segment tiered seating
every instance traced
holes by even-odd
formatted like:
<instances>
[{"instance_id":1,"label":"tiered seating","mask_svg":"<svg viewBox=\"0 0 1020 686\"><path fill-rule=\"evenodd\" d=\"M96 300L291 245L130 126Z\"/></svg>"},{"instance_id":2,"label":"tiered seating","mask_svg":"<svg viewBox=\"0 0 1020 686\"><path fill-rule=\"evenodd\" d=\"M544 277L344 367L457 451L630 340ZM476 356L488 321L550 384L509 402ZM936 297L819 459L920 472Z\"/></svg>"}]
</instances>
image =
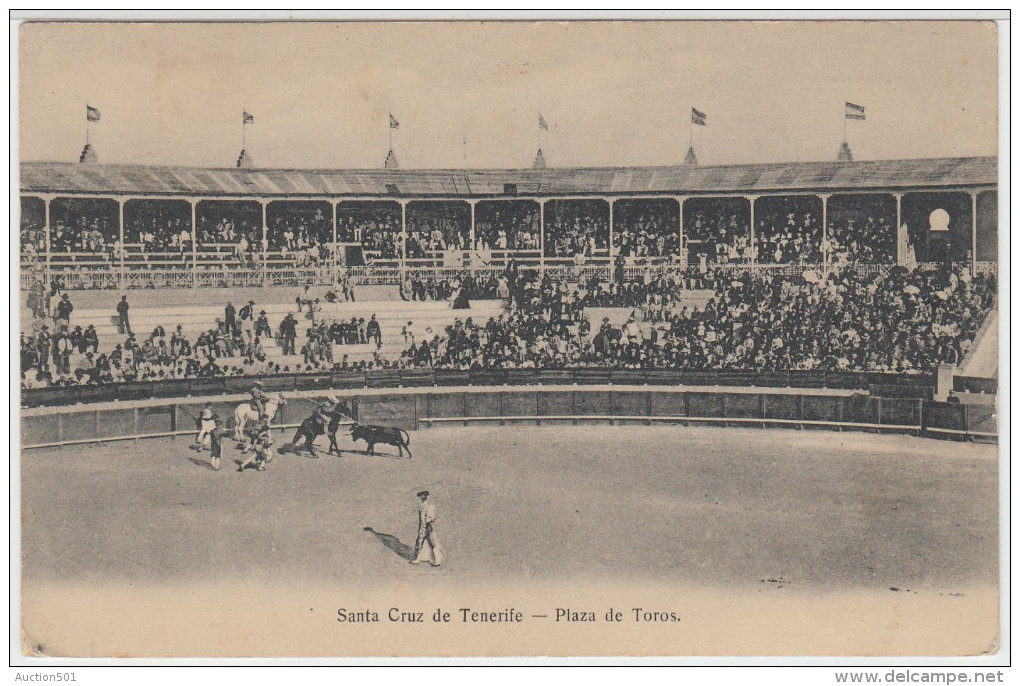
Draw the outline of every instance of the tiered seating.
<instances>
[{"instance_id":1,"label":"tiered seating","mask_svg":"<svg viewBox=\"0 0 1020 686\"><path fill-rule=\"evenodd\" d=\"M387 300L346 303L321 303L322 309L316 313L317 320L349 320L353 317L368 320L374 313L380 324L383 345L379 352L389 359L398 359L406 346L401 330L411 320L417 340L441 334L457 318L471 317L482 323L502 312L503 302L498 300L473 301L471 310L451 310L450 303L443 301L410 302ZM131 307L130 324L137 339L143 340L158 326L162 326L168 338L178 325L192 343L201 332L215 328L225 315L222 305L186 305L173 307ZM100 341L100 352L108 352L126 340L127 334L119 334L111 300L111 307L100 309L76 309L72 317L72 327L94 325ZM305 333L310 323L306 308L298 315L295 303L256 303L256 315L264 309L275 336L281 320L292 311L299 320L297 346L298 350L306 339ZM376 349L373 344L360 345L339 345L334 347L334 358L338 363L346 354L350 363L371 359ZM279 340L263 340L268 361L292 367L302 362L301 355L283 356ZM235 300L234 305L239 309L244 303Z\"/></svg>"}]
</instances>

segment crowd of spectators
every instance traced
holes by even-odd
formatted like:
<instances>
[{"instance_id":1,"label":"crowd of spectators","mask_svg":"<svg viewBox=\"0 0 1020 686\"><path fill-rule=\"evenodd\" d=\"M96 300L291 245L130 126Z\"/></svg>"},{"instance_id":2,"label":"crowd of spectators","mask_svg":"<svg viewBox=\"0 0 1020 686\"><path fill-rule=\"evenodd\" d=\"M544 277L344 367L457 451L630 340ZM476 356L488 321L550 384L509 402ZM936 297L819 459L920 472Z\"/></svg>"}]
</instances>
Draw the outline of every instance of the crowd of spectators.
<instances>
[{"instance_id":1,"label":"crowd of spectators","mask_svg":"<svg viewBox=\"0 0 1020 686\"><path fill-rule=\"evenodd\" d=\"M896 253L897 235L894 226L895 221L890 222L889 218L867 216L864 220L849 218L843 221L835 222L830 221L828 228L827 241L830 261L845 263L855 262L869 264L890 264L896 262Z\"/></svg>"},{"instance_id":2,"label":"crowd of spectators","mask_svg":"<svg viewBox=\"0 0 1020 686\"><path fill-rule=\"evenodd\" d=\"M671 201L660 202L632 203L621 201L616 203L614 210L613 245L616 254L629 258L663 257L678 254L680 249L678 205Z\"/></svg>"},{"instance_id":3,"label":"crowd of spectators","mask_svg":"<svg viewBox=\"0 0 1020 686\"><path fill-rule=\"evenodd\" d=\"M276 214L269 219L266 234L268 249L271 258L278 258L277 261L298 267L316 266L326 263L329 259L329 246L332 242L332 220L320 206L307 212L295 211Z\"/></svg>"},{"instance_id":4,"label":"crowd of spectators","mask_svg":"<svg viewBox=\"0 0 1020 686\"><path fill-rule=\"evenodd\" d=\"M454 309L465 309L467 300L480 299L506 298L509 294L507 277L501 274L480 276L475 276L468 273L447 278L433 277L408 273L400 284L400 295L403 300L412 301L450 301Z\"/></svg>"},{"instance_id":5,"label":"crowd of spectators","mask_svg":"<svg viewBox=\"0 0 1020 686\"><path fill-rule=\"evenodd\" d=\"M333 345L382 344L381 330L375 318L338 321L316 319L309 305L310 324L302 324L301 364L282 367L266 359L264 341L273 336L263 310L256 315L251 302L232 325L229 312L218 326L190 340L178 327L169 335L159 326L139 342L133 334L109 352L101 352L95 328L75 325L69 301L61 296L54 310L53 329L45 322L20 338L22 383L26 388L53 385L351 369L421 367L469 369L613 367L730 370L830 370L910 373L934 370L939 363L959 364L967 353L996 293L994 275L973 277L959 267L912 271L896 266L887 273L864 276L849 268L836 268L827 273L809 272L793 279L711 271L702 278L715 289L701 306L692 306L683 294L691 284L682 272L666 272L623 283L592 278L576 284L556 280L532 270L507 269L505 273L476 280L469 276L428 285L425 293L457 301L457 291L479 297L503 296L508 302L504 313L485 322L460 317L444 331L419 339L405 334L408 346L398 360L386 360L377 353L372 360L354 364L334 359ZM611 307L630 310L626 323L590 322L586 310ZM293 354L299 327L292 314L277 329L286 353Z\"/></svg>"},{"instance_id":6,"label":"crowd of spectators","mask_svg":"<svg viewBox=\"0 0 1020 686\"><path fill-rule=\"evenodd\" d=\"M757 223L755 235L756 257L759 263L778 264L816 264L822 262L822 235L821 216L808 212L787 212L777 207L771 211L763 210L756 213Z\"/></svg>"},{"instance_id":7,"label":"crowd of spectators","mask_svg":"<svg viewBox=\"0 0 1020 686\"><path fill-rule=\"evenodd\" d=\"M54 254L90 254L109 259L114 258L115 248L119 248L119 231L115 221L104 215L94 214L80 214L67 219L57 219L51 232L50 241L50 251Z\"/></svg>"},{"instance_id":8,"label":"crowd of spectators","mask_svg":"<svg viewBox=\"0 0 1020 686\"><path fill-rule=\"evenodd\" d=\"M216 261L222 264L226 261L243 269L257 268L262 262L262 239L261 214L256 208L246 209L233 209L228 206L223 208L215 216L203 213L198 216L196 232L201 260L207 260L209 252L214 252Z\"/></svg>"},{"instance_id":9,"label":"crowd of spectators","mask_svg":"<svg viewBox=\"0 0 1020 686\"><path fill-rule=\"evenodd\" d=\"M318 369L332 369L336 363L342 368L347 364L346 358L336 362L333 346L373 345L377 352L382 346L381 326L373 313L367 321L364 317L352 317L348 319L320 319L307 329L307 338L300 351L305 368Z\"/></svg>"},{"instance_id":10,"label":"crowd of spectators","mask_svg":"<svg viewBox=\"0 0 1020 686\"><path fill-rule=\"evenodd\" d=\"M622 286L593 282L572 286L536 276L513 283L508 313L486 323L459 320L442 335L409 347L401 360L408 365L465 369L593 366L761 371L807 369L909 373L932 371L941 362L958 364L967 353L994 295L994 277L972 277L961 269L912 272L895 267L888 275L859 276L852 268L790 280L745 274L733 280L719 280L713 296L702 309L682 306L674 299L675 287L665 278ZM580 313L590 306L625 306L634 308L625 325L615 327L606 318L595 332Z\"/></svg>"},{"instance_id":11,"label":"crowd of spectators","mask_svg":"<svg viewBox=\"0 0 1020 686\"><path fill-rule=\"evenodd\" d=\"M46 249L45 214L45 206L34 198L24 198L21 203L21 209L19 233L19 244L22 261L26 263L32 263L40 257L45 255Z\"/></svg>"},{"instance_id":12,"label":"crowd of spectators","mask_svg":"<svg viewBox=\"0 0 1020 686\"><path fill-rule=\"evenodd\" d=\"M380 259L398 259L401 255L403 238L401 234L401 216L399 207L394 206L377 209L373 211L351 211L338 216L337 233L338 243L359 243L365 251Z\"/></svg>"},{"instance_id":13,"label":"crowd of spectators","mask_svg":"<svg viewBox=\"0 0 1020 686\"><path fill-rule=\"evenodd\" d=\"M696 212L689 216L685 215L684 234L689 252L689 262L711 264L747 263L751 261L751 248L749 234L749 215L745 213L709 212Z\"/></svg>"},{"instance_id":14,"label":"crowd of spectators","mask_svg":"<svg viewBox=\"0 0 1020 686\"><path fill-rule=\"evenodd\" d=\"M470 216L468 206L463 203L432 203L433 206L416 207L412 204L407 211L406 257L413 259L427 257L431 253L464 250L470 247Z\"/></svg>"},{"instance_id":15,"label":"crowd of spectators","mask_svg":"<svg viewBox=\"0 0 1020 686\"><path fill-rule=\"evenodd\" d=\"M125 208L125 229L124 233L126 256L138 255L144 257L160 254L167 256L189 256L192 250L192 231L189 204L180 201L166 202L136 202L128 202Z\"/></svg>"},{"instance_id":16,"label":"crowd of spectators","mask_svg":"<svg viewBox=\"0 0 1020 686\"><path fill-rule=\"evenodd\" d=\"M545 257L570 258L580 257L589 258L608 248L608 205L603 201L551 201L546 204L545 225Z\"/></svg>"},{"instance_id":17,"label":"crowd of spectators","mask_svg":"<svg viewBox=\"0 0 1020 686\"><path fill-rule=\"evenodd\" d=\"M541 239L540 207L534 202L501 202L503 203L479 204L476 210L475 235L475 251L532 251L540 249Z\"/></svg>"}]
</instances>

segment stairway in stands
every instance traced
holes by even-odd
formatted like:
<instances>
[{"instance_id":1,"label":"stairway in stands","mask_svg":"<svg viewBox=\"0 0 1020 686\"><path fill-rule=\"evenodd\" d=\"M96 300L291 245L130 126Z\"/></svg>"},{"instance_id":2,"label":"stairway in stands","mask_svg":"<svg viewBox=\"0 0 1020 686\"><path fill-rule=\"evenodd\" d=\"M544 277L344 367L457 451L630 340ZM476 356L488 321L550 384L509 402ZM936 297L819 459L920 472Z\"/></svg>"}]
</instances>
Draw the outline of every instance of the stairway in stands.
<instances>
[{"instance_id":1,"label":"stairway in stands","mask_svg":"<svg viewBox=\"0 0 1020 686\"><path fill-rule=\"evenodd\" d=\"M453 310L447 301L408 302L397 300L373 300L344 303L320 303L323 309L316 313L317 320L349 320L353 317L368 320L374 313L380 324L383 345L379 352L388 359L397 359L406 347L401 329L410 321L417 341L441 334L455 319L471 317L482 324L503 311L503 300L471 301L471 309ZM200 333L215 328L224 315L224 305L196 304L171 307L131 307L130 324L140 344L158 326L163 326L168 340L178 324L193 344ZM109 306L101 309L75 309L70 325L85 328L92 323L96 328L100 343L100 352L108 352L126 340L127 334L118 334L116 322ZM274 335L286 314L293 312L298 321L298 335L295 348L299 351L305 340L308 327L307 308L299 314L292 303L256 303L255 312L265 310ZM376 349L372 344L360 345L342 345L334 347L334 359L337 363L346 354L350 363L371 360ZM268 360L294 371L303 361L301 354L284 356L276 339L263 340ZM234 300L234 306L239 309L246 303Z\"/></svg>"},{"instance_id":2,"label":"stairway in stands","mask_svg":"<svg viewBox=\"0 0 1020 686\"><path fill-rule=\"evenodd\" d=\"M965 376L987 378L993 378L997 376L998 366L999 341L998 336L998 311L997 307L989 312L975 337L972 347L960 365L959 374Z\"/></svg>"}]
</instances>

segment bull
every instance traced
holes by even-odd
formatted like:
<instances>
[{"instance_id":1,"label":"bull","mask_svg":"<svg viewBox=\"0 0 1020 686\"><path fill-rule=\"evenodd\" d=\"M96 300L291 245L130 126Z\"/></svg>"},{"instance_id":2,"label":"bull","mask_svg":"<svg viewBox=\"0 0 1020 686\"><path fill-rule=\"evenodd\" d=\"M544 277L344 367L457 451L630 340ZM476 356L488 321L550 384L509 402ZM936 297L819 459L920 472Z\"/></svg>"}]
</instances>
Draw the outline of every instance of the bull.
<instances>
[{"instance_id":1,"label":"bull","mask_svg":"<svg viewBox=\"0 0 1020 686\"><path fill-rule=\"evenodd\" d=\"M404 450L406 448L409 460L412 456L409 446L410 439L409 434L404 430L394 427L388 427L372 425L365 425L354 423L351 432L351 439L355 442L362 440L367 441L367 455L375 455L374 448L376 444L385 444L397 447L401 458Z\"/></svg>"}]
</instances>

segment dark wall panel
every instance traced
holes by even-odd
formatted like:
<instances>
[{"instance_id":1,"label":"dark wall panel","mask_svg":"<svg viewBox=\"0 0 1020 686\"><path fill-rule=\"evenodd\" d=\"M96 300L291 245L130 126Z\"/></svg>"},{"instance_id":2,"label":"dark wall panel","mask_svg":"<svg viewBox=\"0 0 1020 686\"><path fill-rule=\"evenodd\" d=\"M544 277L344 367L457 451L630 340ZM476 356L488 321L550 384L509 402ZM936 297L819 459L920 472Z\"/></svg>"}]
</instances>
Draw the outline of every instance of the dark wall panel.
<instances>
[{"instance_id":1,"label":"dark wall panel","mask_svg":"<svg viewBox=\"0 0 1020 686\"><path fill-rule=\"evenodd\" d=\"M44 416L22 416L21 421L21 445L34 445L58 442L57 415L46 415Z\"/></svg>"},{"instance_id":2,"label":"dark wall panel","mask_svg":"<svg viewBox=\"0 0 1020 686\"><path fill-rule=\"evenodd\" d=\"M808 421L839 421L840 415L840 407L842 399L836 396L812 395L805 395L803 398L803 414L802 419Z\"/></svg>"},{"instance_id":3,"label":"dark wall panel","mask_svg":"<svg viewBox=\"0 0 1020 686\"><path fill-rule=\"evenodd\" d=\"M606 391L585 391L579 390L575 392L575 411L577 415L594 416L605 416L609 414L611 409L610 397L610 393Z\"/></svg>"},{"instance_id":4,"label":"dark wall panel","mask_svg":"<svg viewBox=\"0 0 1020 686\"><path fill-rule=\"evenodd\" d=\"M432 393L425 397L427 409L424 416L432 418L440 418L472 416L470 411L465 408L465 393Z\"/></svg>"},{"instance_id":5,"label":"dark wall panel","mask_svg":"<svg viewBox=\"0 0 1020 686\"><path fill-rule=\"evenodd\" d=\"M537 414L537 395L534 391L520 392L511 392L503 392L503 416L533 416Z\"/></svg>"},{"instance_id":6,"label":"dark wall panel","mask_svg":"<svg viewBox=\"0 0 1020 686\"><path fill-rule=\"evenodd\" d=\"M761 418L761 411L760 396L756 394L734 393L725 394L725 416L735 418Z\"/></svg>"},{"instance_id":7,"label":"dark wall panel","mask_svg":"<svg viewBox=\"0 0 1020 686\"><path fill-rule=\"evenodd\" d=\"M370 395L362 396L359 401L359 422L363 424L371 424L387 426L395 426L407 430L412 430L416 428L416 404L414 395L389 394L385 395Z\"/></svg>"},{"instance_id":8,"label":"dark wall panel","mask_svg":"<svg viewBox=\"0 0 1020 686\"><path fill-rule=\"evenodd\" d=\"M651 415L663 417L681 417L687 415L687 402L686 393L682 392L655 392L650 394L651 398Z\"/></svg>"},{"instance_id":9,"label":"dark wall panel","mask_svg":"<svg viewBox=\"0 0 1020 686\"><path fill-rule=\"evenodd\" d=\"M555 391L553 392L539 392L537 395L537 404L538 414L542 416L571 416L575 414L574 409L573 392L569 391Z\"/></svg>"},{"instance_id":10,"label":"dark wall panel","mask_svg":"<svg viewBox=\"0 0 1020 686\"><path fill-rule=\"evenodd\" d=\"M611 414L615 416L632 416L645 417L649 416L649 392L623 392L613 391L611 395Z\"/></svg>"},{"instance_id":11,"label":"dark wall panel","mask_svg":"<svg viewBox=\"0 0 1020 686\"><path fill-rule=\"evenodd\" d=\"M689 415L692 417L722 417L724 412L723 401L723 395L718 393L692 392L688 394L688 403Z\"/></svg>"},{"instance_id":12,"label":"dark wall panel","mask_svg":"<svg viewBox=\"0 0 1020 686\"><path fill-rule=\"evenodd\" d=\"M96 427L95 412L72 412L62 416L62 427L63 427L61 439L63 441L96 438Z\"/></svg>"},{"instance_id":13,"label":"dark wall panel","mask_svg":"<svg viewBox=\"0 0 1020 686\"><path fill-rule=\"evenodd\" d=\"M800 412L801 396L792 394L768 394L764 396L765 412L765 417L771 419L778 419L793 420L800 419Z\"/></svg>"},{"instance_id":14,"label":"dark wall panel","mask_svg":"<svg viewBox=\"0 0 1020 686\"><path fill-rule=\"evenodd\" d=\"M134 409L116 410L106 410L98 412L98 436L109 438L113 437L134 435Z\"/></svg>"}]
</instances>

